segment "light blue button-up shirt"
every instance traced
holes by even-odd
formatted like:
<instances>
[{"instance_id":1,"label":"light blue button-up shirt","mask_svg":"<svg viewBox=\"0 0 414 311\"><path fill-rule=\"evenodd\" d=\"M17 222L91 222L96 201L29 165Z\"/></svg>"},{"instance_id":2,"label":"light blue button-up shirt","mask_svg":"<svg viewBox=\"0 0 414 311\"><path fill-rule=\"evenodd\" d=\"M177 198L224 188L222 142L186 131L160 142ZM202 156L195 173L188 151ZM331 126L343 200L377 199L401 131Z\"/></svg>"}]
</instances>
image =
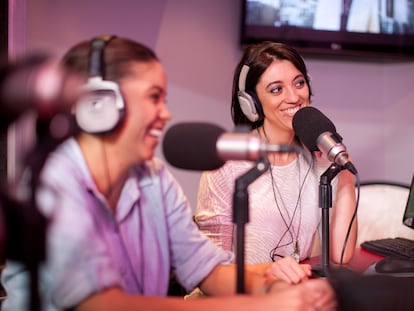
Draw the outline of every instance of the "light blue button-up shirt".
<instances>
[{"instance_id":1,"label":"light blue button-up shirt","mask_svg":"<svg viewBox=\"0 0 414 311\"><path fill-rule=\"evenodd\" d=\"M74 139L70 139L59 147L49 159L42 173L43 186L38 196L39 208L50 220L47 239L47 261L42 267L40 277L41 299L43 310L58 310L73 307L90 295L109 287L119 286L126 292L136 294L163 296L167 294L171 269L175 274L178 281L188 290L194 289L216 265L228 263L232 260L232 254L224 251L199 232L193 220L188 202L177 182L158 158L133 169L123 188L115 215L110 211L102 194L98 191L87 167L79 146ZM2 310L29 310L28 293L28 272L18 263L8 261L2 275L2 281L8 296L2 306Z\"/></svg>"}]
</instances>

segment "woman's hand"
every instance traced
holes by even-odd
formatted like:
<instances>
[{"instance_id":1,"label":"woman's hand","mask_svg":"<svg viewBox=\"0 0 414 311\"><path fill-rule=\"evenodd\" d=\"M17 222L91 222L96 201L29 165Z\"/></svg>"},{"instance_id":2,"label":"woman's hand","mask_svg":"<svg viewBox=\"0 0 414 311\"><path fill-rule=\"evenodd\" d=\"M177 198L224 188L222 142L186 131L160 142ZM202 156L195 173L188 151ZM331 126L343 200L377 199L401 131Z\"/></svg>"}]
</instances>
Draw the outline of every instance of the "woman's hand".
<instances>
[{"instance_id":1,"label":"woman's hand","mask_svg":"<svg viewBox=\"0 0 414 311\"><path fill-rule=\"evenodd\" d=\"M297 263L293 257L287 256L273 263L265 272L265 276L269 278L274 278L282 280L290 284L295 284L299 283L304 280L308 279L311 274L311 265L307 264L301 264Z\"/></svg>"},{"instance_id":2,"label":"woman's hand","mask_svg":"<svg viewBox=\"0 0 414 311\"><path fill-rule=\"evenodd\" d=\"M308 280L296 285L289 285L281 281L277 281L272 284L268 291L269 295L275 298L276 300L273 304L277 310L292 310L315 311L329 311L336 310L337 306L337 303L334 290L326 280L322 279Z\"/></svg>"}]
</instances>

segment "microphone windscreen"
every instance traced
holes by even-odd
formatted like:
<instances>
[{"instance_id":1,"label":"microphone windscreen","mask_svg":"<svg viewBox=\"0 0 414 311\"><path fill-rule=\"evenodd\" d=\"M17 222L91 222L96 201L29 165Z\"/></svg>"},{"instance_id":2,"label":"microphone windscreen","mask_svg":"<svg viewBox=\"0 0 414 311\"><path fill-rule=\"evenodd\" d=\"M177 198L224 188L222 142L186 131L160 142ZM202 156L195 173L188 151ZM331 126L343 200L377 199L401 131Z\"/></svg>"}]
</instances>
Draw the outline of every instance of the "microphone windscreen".
<instances>
[{"instance_id":1,"label":"microphone windscreen","mask_svg":"<svg viewBox=\"0 0 414 311\"><path fill-rule=\"evenodd\" d=\"M206 123L200 123L190 122L188 123L181 123L171 126L167 131L164 137L163 144L163 153L168 163L178 168L192 170L213 170L221 167L225 163L218 154L216 145L218 138L226 131L217 125Z\"/></svg>"},{"instance_id":2,"label":"microphone windscreen","mask_svg":"<svg viewBox=\"0 0 414 311\"><path fill-rule=\"evenodd\" d=\"M317 144L317 140L320 135L325 132L331 132L332 134L336 133L336 129L332 121L317 109L308 105L307 107L302 108L298 111L295 114L292 121L293 128L295 132L298 137L307 148L312 152L319 151Z\"/></svg>"}]
</instances>

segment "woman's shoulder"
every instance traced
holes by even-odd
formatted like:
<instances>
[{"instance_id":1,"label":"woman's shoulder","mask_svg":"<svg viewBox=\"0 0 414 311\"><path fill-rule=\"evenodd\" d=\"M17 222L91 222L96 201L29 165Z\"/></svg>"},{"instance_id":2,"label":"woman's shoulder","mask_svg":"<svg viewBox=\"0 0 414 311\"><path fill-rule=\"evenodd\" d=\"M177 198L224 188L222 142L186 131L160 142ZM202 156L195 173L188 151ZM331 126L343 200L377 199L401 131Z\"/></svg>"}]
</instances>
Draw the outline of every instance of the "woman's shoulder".
<instances>
[{"instance_id":1,"label":"woman's shoulder","mask_svg":"<svg viewBox=\"0 0 414 311\"><path fill-rule=\"evenodd\" d=\"M240 160L241 161L234 160L230 160L225 162L223 166L215 170L207 171L205 172L209 172L213 174L216 173L223 173L223 172L227 173L231 172L236 173L243 172L249 169L254 167L254 162L252 161Z\"/></svg>"},{"instance_id":2,"label":"woman's shoulder","mask_svg":"<svg viewBox=\"0 0 414 311\"><path fill-rule=\"evenodd\" d=\"M43 167L42 172L43 181L47 183L52 183L66 182L72 178L80 179L91 178L90 174L79 146L74 139L69 139L63 143L53 152L49 156Z\"/></svg>"}]
</instances>

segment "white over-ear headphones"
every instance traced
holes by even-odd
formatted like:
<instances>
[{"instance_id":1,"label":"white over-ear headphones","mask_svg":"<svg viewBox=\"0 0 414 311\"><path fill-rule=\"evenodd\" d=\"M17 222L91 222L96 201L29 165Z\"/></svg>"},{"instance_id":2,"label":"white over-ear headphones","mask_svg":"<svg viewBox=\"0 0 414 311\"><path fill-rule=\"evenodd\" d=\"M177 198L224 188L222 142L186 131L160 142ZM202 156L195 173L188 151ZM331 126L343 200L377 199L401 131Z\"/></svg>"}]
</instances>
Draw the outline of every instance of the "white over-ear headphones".
<instances>
[{"instance_id":1,"label":"white over-ear headphones","mask_svg":"<svg viewBox=\"0 0 414 311\"><path fill-rule=\"evenodd\" d=\"M115 36L103 36L93 39L91 43L89 61L89 78L87 83L83 88L83 93L74 108L74 112L77 124L83 131L94 134L101 134L110 132L118 126L124 118L125 112L125 103L117 83L112 81L105 80L104 67L104 49Z\"/></svg>"},{"instance_id":2,"label":"white over-ear headphones","mask_svg":"<svg viewBox=\"0 0 414 311\"><path fill-rule=\"evenodd\" d=\"M247 75L250 69L250 67L244 64L241 69L239 76L238 85L239 90L238 93L238 100L242 111L247 118L252 122L261 121L264 117L263 110L261 104L257 98L257 96L245 90L246 82Z\"/></svg>"}]
</instances>

